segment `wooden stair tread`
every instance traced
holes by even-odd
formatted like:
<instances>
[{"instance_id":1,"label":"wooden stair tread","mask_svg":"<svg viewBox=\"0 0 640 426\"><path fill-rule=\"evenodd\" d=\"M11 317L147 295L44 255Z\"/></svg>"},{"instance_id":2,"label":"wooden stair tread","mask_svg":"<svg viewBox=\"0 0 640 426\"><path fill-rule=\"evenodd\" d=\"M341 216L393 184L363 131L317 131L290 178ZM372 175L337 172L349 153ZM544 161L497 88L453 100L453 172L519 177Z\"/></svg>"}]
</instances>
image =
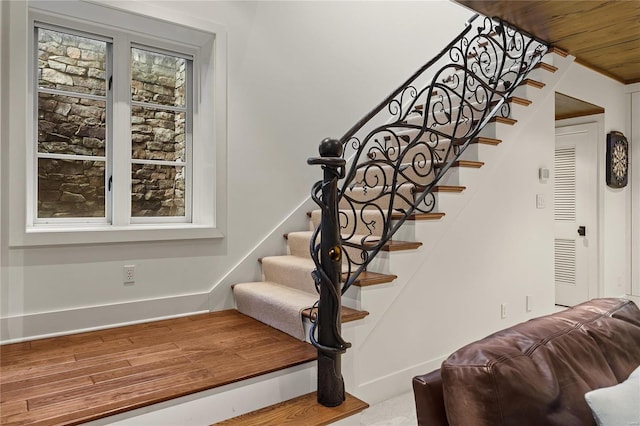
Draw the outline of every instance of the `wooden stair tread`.
<instances>
[{"instance_id":1,"label":"wooden stair tread","mask_svg":"<svg viewBox=\"0 0 640 426\"><path fill-rule=\"evenodd\" d=\"M429 213L414 213L408 216L407 220L415 221L432 220L438 220L445 216L445 213L435 212ZM398 220L402 218L404 214L399 212L395 212L391 215L393 220Z\"/></svg>"},{"instance_id":2,"label":"wooden stair tread","mask_svg":"<svg viewBox=\"0 0 640 426\"><path fill-rule=\"evenodd\" d=\"M516 96L512 96L512 97L506 99L505 103L511 103L520 105L524 106L528 106L533 102L529 100L521 97ZM499 100L498 100L491 102L491 106L493 107L498 104Z\"/></svg>"},{"instance_id":3,"label":"wooden stair tread","mask_svg":"<svg viewBox=\"0 0 640 426\"><path fill-rule=\"evenodd\" d=\"M317 359L317 352L314 347L234 310L221 311L184 317L0 346L1 359L0 380L3 396L0 406L0 424L78 424L210 389L302 364Z\"/></svg>"},{"instance_id":4,"label":"wooden stair tread","mask_svg":"<svg viewBox=\"0 0 640 426\"><path fill-rule=\"evenodd\" d=\"M380 284L388 283L394 281L398 276L391 274L385 274L368 271L362 271L357 278L353 284L354 285L359 287L363 287ZM347 274L342 274L343 283L346 279Z\"/></svg>"},{"instance_id":5,"label":"wooden stair tread","mask_svg":"<svg viewBox=\"0 0 640 426\"><path fill-rule=\"evenodd\" d=\"M502 140L494 138L484 137L480 136L475 138L471 141L471 144L477 143L478 144L483 144L496 146L502 142Z\"/></svg>"},{"instance_id":6,"label":"wooden stair tread","mask_svg":"<svg viewBox=\"0 0 640 426\"><path fill-rule=\"evenodd\" d=\"M517 120L509 117L495 116L488 121L491 123L500 123L508 125L513 125L517 123Z\"/></svg>"},{"instance_id":7,"label":"wooden stair tread","mask_svg":"<svg viewBox=\"0 0 640 426\"><path fill-rule=\"evenodd\" d=\"M563 57L567 57L569 53L566 51L555 46L551 46L547 52L547 54L553 53L558 54L558 55Z\"/></svg>"},{"instance_id":8,"label":"wooden stair tread","mask_svg":"<svg viewBox=\"0 0 640 426\"><path fill-rule=\"evenodd\" d=\"M368 404L347 393L344 401L339 407L325 407L318 403L316 391L308 394L286 401L215 424L217 425L230 426L234 425L251 426L284 425L296 426L300 425L311 426L317 426L326 425L346 418L356 414L369 407Z\"/></svg>"},{"instance_id":9,"label":"wooden stair tread","mask_svg":"<svg viewBox=\"0 0 640 426\"><path fill-rule=\"evenodd\" d=\"M345 323L362 319L369 315L369 311L362 311L347 307L341 305L341 313L342 323ZM310 308L302 311L302 316L306 318L310 318L317 314L317 308Z\"/></svg>"},{"instance_id":10,"label":"wooden stair tread","mask_svg":"<svg viewBox=\"0 0 640 426\"><path fill-rule=\"evenodd\" d=\"M542 69L548 71L552 73L555 73L558 69L557 67L552 65L545 62L540 62L533 68L536 69Z\"/></svg>"},{"instance_id":11,"label":"wooden stair tread","mask_svg":"<svg viewBox=\"0 0 640 426\"><path fill-rule=\"evenodd\" d=\"M437 185L439 186L435 186L430 190L433 192L441 192L458 193L462 192L467 188L463 186L441 185ZM416 186L415 187L415 191L416 193L420 193L424 191L426 187Z\"/></svg>"},{"instance_id":12,"label":"wooden stair tread","mask_svg":"<svg viewBox=\"0 0 640 426\"><path fill-rule=\"evenodd\" d=\"M421 242L407 241L389 240L381 247L381 251L391 252L396 251L409 250L413 250L419 248L423 244ZM369 241L371 242L366 242L364 246L371 246L371 247L375 246L379 242L373 241Z\"/></svg>"},{"instance_id":13,"label":"wooden stair tread","mask_svg":"<svg viewBox=\"0 0 640 426\"><path fill-rule=\"evenodd\" d=\"M520 85L526 85L534 87L541 89L544 87L545 87L545 83L527 78L522 81Z\"/></svg>"},{"instance_id":14,"label":"wooden stair tread","mask_svg":"<svg viewBox=\"0 0 640 426\"><path fill-rule=\"evenodd\" d=\"M532 102L532 101L521 97L513 96L509 98L508 97L507 102L524 106L529 106Z\"/></svg>"},{"instance_id":15,"label":"wooden stair tread","mask_svg":"<svg viewBox=\"0 0 640 426\"><path fill-rule=\"evenodd\" d=\"M463 186L450 186L440 185L442 186L437 186L433 187L432 191L435 192L448 192L457 193L462 192L467 188Z\"/></svg>"},{"instance_id":16,"label":"wooden stair tread","mask_svg":"<svg viewBox=\"0 0 640 426\"><path fill-rule=\"evenodd\" d=\"M472 168L481 168L484 164L484 162L467 160L458 160L453 163L451 167ZM444 163L437 163L434 167L439 168L444 167Z\"/></svg>"}]
</instances>

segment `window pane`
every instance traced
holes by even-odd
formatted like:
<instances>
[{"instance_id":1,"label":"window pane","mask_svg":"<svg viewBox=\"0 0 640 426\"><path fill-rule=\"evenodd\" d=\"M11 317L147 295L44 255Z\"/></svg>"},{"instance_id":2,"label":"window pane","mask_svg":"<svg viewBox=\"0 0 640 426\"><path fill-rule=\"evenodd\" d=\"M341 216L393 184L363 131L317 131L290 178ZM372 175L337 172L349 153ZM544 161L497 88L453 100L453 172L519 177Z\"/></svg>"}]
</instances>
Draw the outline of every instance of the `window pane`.
<instances>
[{"instance_id":1,"label":"window pane","mask_svg":"<svg viewBox=\"0 0 640 426\"><path fill-rule=\"evenodd\" d=\"M38 153L73 154L95 156L105 156L105 128L106 106L105 102L87 99L39 93L38 98Z\"/></svg>"},{"instance_id":2,"label":"window pane","mask_svg":"<svg viewBox=\"0 0 640 426\"><path fill-rule=\"evenodd\" d=\"M185 167L178 166L141 164L132 164L132 217L168 216L185 216Z\"/></svg>"},{"instance_id":3,"label":"window pane","mask_svg":"<svg viewBox=\"0 0 640 426\"><path fill-rule=\"evenodd\" d=\"M185 120L187 115L183 112L178 112L136 106L132 108L132 158L139 159L174 161L186 161L185 150Z\"/></svg>"},{"instance_id":4,"label":"window pane","mask_svg":"<svg viewBox=\"0 0 640 426\"><path fill-rule=\"evenodd\" d=\"M185 107L185 95L186 59L152 52L136 48L131 48L132 68L131 96L133 101L137 101L179 107Z\"/></svg>"},{"instance_id":5,"label":"window pane","mask_svg":"<svg viewBox=\"0 0 640 426\"><path fill-rule=\"evenodd\" d=\"M105 217L105 162L99 161L50 159L40 158L38 162L38 218L91 217Z\"/></svg>"},{"instance_id":6,"label":"window pane","mask_svg":"<svg viewBox=\"0 0 640 426\"><path fill-rule=\"evenodd\" d=\"M107 42L64 33L62 32L38 28L38 83L40 87L104 96L106 88L105 79Z\"/></svg>"}]
</instances>

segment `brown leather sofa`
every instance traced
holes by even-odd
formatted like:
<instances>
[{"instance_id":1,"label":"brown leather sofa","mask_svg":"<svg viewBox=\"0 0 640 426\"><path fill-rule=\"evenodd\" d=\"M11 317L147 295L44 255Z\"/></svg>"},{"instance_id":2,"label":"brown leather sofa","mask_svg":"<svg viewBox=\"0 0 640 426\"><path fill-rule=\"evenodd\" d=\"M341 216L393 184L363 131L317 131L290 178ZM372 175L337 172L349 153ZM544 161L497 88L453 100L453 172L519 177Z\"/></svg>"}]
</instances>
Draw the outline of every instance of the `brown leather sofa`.
<instances>
[{"instance_id":1,"label":"brown leather sofa","mask_svg":"<svg viewBox=\"0 0 640 426\"><path fill-rule=\"evenodd\" d=\"M498 332L458 350L444 361L440 369L412 379L419 426L497 426L501 425L534 426L555 425L559 426L596 425L592 413L584 398L585 393L594 389L615 385L625 380L640 363L640 311L634 303L624 299L596 299L561 312L527 321Z\"/></svg>"}]
</instances>

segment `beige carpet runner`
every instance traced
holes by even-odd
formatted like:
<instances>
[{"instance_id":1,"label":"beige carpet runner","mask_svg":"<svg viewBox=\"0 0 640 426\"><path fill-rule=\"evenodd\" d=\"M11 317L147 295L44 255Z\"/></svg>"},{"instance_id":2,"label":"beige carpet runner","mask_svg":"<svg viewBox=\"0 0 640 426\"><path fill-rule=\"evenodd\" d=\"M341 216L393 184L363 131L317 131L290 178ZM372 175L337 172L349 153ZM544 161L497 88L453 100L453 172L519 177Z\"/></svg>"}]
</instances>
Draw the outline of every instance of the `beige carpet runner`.
<instances>
[{"instance_id":1,"label":"beige carpet runner","mask_svg":"<svg viewBox=\"0 0 640 426\"><path fill-rule=\"evenodd\" d=\"M310 213L310 230L290 233L287 237L288 255L266 257L261 260L262 266L262 282L239 283L232 286L238 311L302 340L307 340L302 312L312 307L319 298L311 274L315 267L309 252L312 230L320 223L320 209ZM340 210L341 223L348 224L342 231L343 238L350 236L353 241L364 241L374 243L379 240L384 222L384 217L380 212L373 210L362 211ZM365 190L361 187L356 186L346 194L356 200L368 200L377 192L383 193L383 187L369 188ZM407 200L413 200L414 185L401 186L399 193L403 196L394 199L394 208L408 208ZM388 181L391 171L380 169L380 182ZM378 202L382 209L386 210L389 203L389 196L384 196ZM361 254L358 249L344 248L354 258L360 258ZM432 174L425 174L424 179L425 184L434 178ZM441 141L439 148L446 148ZM416 179L415 173L409 178ZM347 206L343 203L342 208Z\"/></svg>"}]
</instances>

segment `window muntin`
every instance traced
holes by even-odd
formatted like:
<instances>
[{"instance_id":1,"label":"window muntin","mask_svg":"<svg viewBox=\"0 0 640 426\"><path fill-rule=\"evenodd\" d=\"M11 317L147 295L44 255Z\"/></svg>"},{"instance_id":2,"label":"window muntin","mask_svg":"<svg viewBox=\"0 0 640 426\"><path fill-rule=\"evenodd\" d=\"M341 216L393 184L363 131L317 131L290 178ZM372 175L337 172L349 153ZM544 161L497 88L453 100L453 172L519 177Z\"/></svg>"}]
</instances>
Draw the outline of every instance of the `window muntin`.
<instances>
[{"instance_id":1,"label":"window muntin","mask_svg":"<svg viewBox=\"0 0 640 426\"><path fill-rule=\"evenodd\" d=\"M192 86L193 56L126 42L131 55L126 58L113 58L113 41L57 27L41 27L36 24L37 56L37 123L36 176L37 193L36 223L77 222L94 222L99 217L103 223L110 223L111 207L122 210L131 223L157 222L191 222L191 186L192 98L188 92ZM112 61L126 64L131 74L129 84L130 98L120 100L110 70ZM112 203L113 178L128 182L130 206ZM130 149L130 176L113 176L114 170L124 170L113 163L122 155L114 155L113 149L119 152ZM130 113L130 121L126 123L110 121L113 101L125 105ZM131 139L124 145L121 140L111 145L107 141L110 134L121 134L125 125Z\"/></svg>"},{"instance_id":2,"label":"window muntin","mask_svg":"<svg viewBox=\"0 0 640 426\"><path fill-rule=\"evenodd\" d=\"M37 100L36 174L37 195L36 222L47 223L57 219L74 219L101 218L103 222L108 219L106 181L109 167L106 151L106 130L108 119L107 107L109 100L107 95L106 70L109 65L110 42L58 29L36 26Z\"/></svg>"}]
</instances>

